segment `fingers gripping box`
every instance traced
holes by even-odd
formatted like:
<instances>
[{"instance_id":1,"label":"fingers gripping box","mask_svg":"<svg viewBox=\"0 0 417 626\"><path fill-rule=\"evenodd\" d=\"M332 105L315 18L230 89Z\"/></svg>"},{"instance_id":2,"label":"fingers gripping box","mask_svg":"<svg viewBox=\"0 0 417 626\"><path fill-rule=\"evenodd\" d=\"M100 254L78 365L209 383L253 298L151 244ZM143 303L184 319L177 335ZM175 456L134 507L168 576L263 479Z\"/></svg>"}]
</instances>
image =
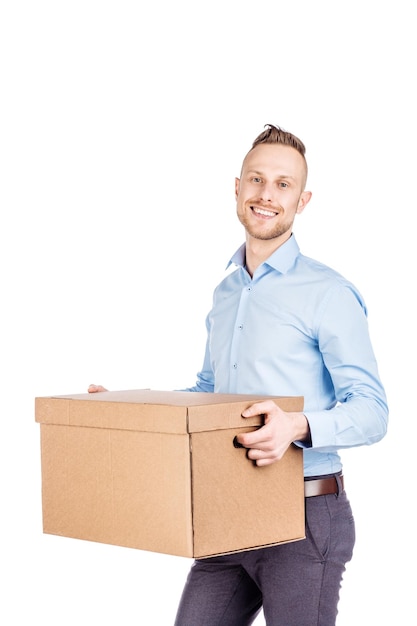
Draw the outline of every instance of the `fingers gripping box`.
<instances>
[{"instance_id":1,"label":"fingers gripping box","mask_svg":"<svg viewBox=\"0 0 417 626\"><path fill-rule=\"evenodd\" d=\"M235 447L234 439L237 434L253 430L262 426L262 415L248 419L241 416L243 410L264 396L144 390L132 390L35 398L35 420L40 423L41 447L43 532L51 534L181 556L199 558L299 540L305 537L303 463L302 450L292 445L281 460L265 467L258 467L246 457L246 449ZM303 407L303 397L273 397L274 401L285 411L300 411Z\"/></svg>"}]
</instances>

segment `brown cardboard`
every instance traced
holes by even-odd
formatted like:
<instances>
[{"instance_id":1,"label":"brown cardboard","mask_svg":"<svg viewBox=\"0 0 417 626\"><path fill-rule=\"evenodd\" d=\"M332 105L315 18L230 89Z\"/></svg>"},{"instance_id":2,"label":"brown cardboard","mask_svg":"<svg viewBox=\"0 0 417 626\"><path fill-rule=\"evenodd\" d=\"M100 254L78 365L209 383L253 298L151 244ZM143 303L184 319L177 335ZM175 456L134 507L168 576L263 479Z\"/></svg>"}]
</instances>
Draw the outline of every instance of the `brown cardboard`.
<instances>
[{"instance_id":1,"label":"brown cardboard","mask_svg":"<svg viewBox=\"0 0 417 626\"><path fill-rule=\"evenodd\" d=\"M266 467L256 467L246 456L246 450L232 445L235 435L255 429L262 424L261 416L245 419L240 415L244 409L265 396L143 390L132 390L35 398L35 420L40 423L41 439L43 532L52 534L181 556L200 558L304 539L304 490L302 450L292 445L282 460ZM300 411L303 407L303 397L274 397L275 402L285 410Z\"/></svg>"}]
</instances>

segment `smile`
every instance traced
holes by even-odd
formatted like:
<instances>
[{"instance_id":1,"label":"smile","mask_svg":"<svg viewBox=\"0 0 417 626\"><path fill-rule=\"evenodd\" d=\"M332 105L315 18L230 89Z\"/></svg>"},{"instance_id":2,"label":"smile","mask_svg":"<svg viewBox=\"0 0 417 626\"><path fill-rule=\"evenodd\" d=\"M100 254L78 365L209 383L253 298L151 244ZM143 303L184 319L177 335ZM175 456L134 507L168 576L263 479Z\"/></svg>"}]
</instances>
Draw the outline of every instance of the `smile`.
<instances>
[{"instance_id":1,"label":"smile","mask_svg":"<svg viewBox=\"0 0 417 626\"><path fill-rule=\"evenodd\" d=\"M278 213L276 212L257 207L253 206L251 206L252 211L256 214L268 217L275 217Z\"/></svg>"}]
</instances>

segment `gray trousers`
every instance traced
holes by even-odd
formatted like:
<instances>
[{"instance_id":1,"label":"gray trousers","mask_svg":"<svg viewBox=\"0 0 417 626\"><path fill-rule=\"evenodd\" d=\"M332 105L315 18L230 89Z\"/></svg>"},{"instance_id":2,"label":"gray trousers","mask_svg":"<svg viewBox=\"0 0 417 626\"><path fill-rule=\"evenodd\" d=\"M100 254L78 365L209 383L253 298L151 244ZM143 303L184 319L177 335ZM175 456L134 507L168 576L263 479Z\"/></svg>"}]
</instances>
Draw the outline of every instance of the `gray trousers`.
<instances>
[{"instance_id":1,"label":"gray trousers","mask_svg":"<svg viewBox=\"0 0 417 626\"><path fill-rule=\"evenodd\" d=\"M276 546L194 561L187 580L176 616L175 626L250 626L262 608L267 626L335 626L341 583L346 563L351 559L355 540L355 527L351 508L345 492L336 494L306 498L306 539Z\"/></svg>"}]
</instances>

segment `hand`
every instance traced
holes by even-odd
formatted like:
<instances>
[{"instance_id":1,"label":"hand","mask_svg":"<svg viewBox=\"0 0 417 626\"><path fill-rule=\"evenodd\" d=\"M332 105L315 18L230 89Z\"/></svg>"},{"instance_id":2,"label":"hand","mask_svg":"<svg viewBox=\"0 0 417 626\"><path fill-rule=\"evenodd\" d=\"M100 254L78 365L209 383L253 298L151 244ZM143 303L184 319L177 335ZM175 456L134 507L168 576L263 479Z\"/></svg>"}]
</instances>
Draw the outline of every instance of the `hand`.
<instances>
[{"instance_id":1,"label":"hand","mask_svg":"<svg viewBox=\"0 0 417 626\"><path fill-rule=\"evenodd\" d=\"M96 385L92 384L88 386L88 393L94 393L108 391L107 389L100 385Z\"/></svg>"},{"instance_id":2,"label":"hand","mask_svg":"<svg viewBox=\"0 0 417 626\"><path fill-rule=\"evenodd\" d=\"M295 412L285 412L271 400L267 400L252 405L242 413L242 417L252 417L258 415L264 415L264 425L257 430L247 433L239 434L236 440L248 450L247 457L252 460L259 466L269 465L282 458L289 446L295 441L302 441L309 437L309 428L307 419L303 413Z\"/></svg>"}]
</instances>

